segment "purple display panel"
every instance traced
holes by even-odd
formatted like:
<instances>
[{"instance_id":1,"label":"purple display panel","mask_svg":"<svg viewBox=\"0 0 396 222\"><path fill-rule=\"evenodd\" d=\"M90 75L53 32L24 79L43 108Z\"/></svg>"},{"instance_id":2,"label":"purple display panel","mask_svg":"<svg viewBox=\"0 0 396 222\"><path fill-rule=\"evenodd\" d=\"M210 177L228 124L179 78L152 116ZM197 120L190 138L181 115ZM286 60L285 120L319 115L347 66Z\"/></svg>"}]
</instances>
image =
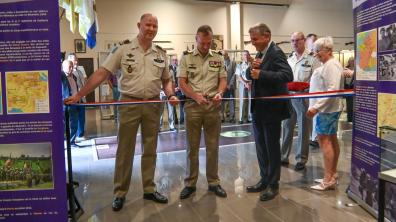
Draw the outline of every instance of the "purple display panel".
<instances>
[{"instance_id":1,"label":"purple display panel","mask_svg":"<svg viewBox=\"0 0 396 222\"><path fill-rule=\"evenodd\" d=\"M67 205L65 164L64 155L64 138L62 104L61 98L60 59L59 12L58 1L50 0L31 0L29 1L0 1L0 73L1 77L0 98L0 221L23 221L58 222L67 221Z\"/></svg>"},{"instance_id":2,"label":"purple display panel","mask_svg":"<svg viewBox=\"0 0 396 222\"><path fill-rule=\"evenodd\" d=\"M394 159L391 152L383 152L384 142L388 148L396 147L392 142L395 138L382 138L380 128L385 126L390 129L396 129L396 26L396 0L353 0L354 14L355 51L356 56L355 111L352 147L351 180L349 191L352 197L357 198L359 202L371 212L378 211L378 173L386 166L389 168L394 168ZM396 201L392 192L387 192L385 216L391 221L396 221L396 215L392 215L390 212L396 212L396 206L389 204ZM387 186L393 188L388 190L396 189L394 186Z\"/></svg>"}]
</instances>

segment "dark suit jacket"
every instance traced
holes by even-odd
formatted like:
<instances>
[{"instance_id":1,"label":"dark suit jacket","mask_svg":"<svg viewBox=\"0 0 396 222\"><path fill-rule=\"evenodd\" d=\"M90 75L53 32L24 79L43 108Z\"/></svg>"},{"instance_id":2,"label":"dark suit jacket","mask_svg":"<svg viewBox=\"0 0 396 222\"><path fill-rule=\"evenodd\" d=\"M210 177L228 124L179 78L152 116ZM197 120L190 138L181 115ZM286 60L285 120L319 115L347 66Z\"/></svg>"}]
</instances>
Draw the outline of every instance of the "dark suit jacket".
<instances>
[{"instance_id":1,"label":"dark suit jacket","mask_svg":"<svg viewBox=\"0 0 396 222\"><path fill-rule=\"evenodd\" d=\"M62 70L61 72L61 76L62 92L62 100L64 100L69 97L72 96L72 91L68 80L66 75ZM72 76L75 81L77 81L76 77L73 74ZM65 106L63 106L63 107L65 111Z\"/></svg>"},{"instance_id":2,"label":"dark suit jacket","mask_svg":"<svg viewBox=\"0 0 396 222\"><path fill-rule=\"evenodd\" d=\"M272 41L260 66L260 72L259 79L256 80L252 79L252 98L258 97L280 95L288 94L287 83L293 81L293 74L286 57L282 50ZM265 122L272 122L284 120L290 117L291 107L290 100L269 100L253 99L251 106L251 111L253 115ZM250 79L250 69L247 74Z\"/></svg>"}]
</instances>

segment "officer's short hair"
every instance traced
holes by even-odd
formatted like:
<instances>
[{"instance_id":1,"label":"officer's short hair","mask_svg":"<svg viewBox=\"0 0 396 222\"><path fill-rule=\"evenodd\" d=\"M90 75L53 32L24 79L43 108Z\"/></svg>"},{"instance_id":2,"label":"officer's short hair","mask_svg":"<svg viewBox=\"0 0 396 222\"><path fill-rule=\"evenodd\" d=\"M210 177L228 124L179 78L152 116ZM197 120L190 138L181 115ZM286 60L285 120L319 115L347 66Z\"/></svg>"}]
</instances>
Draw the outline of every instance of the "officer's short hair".
<instances>
[{"instance_id":1,"label":"officer's short hair","mask_svg":"<svg viewBox=\"0 0 396 222\"><path fill-rule=\"evenodd\" d=\"M321 49L327 49L332 51L333 47L333 38L329 36L328 37L324 37L317 39L314 43L314 47L313 47L316 52L320 50Z\"/></svg>"},{"instance_id":2,"label":"officer's short hair","mask_svg":"<svg viewBox=\"0 0 396 222\"><path fill-rule=\"evenodd\" d=\"M305 36L303 32L301 31L295 31L297 32L293 32L292 35L295 34L302 38L303 39L305 39Z\"/></svg>"},{"instance_id":3,"label":"officer's short hair","mask_svg":"<svg viewBox=\"0 0 396 222\"><path fill-rule=\"evenodd\" d=\"M156 18L153 14L149 13L147 13L143 14L140 18L140 21L144 20L146 17L155 17Z\"/></svg>"},{"instance_id":4,"label":"officer's short hair","mask_svg":"<svg viewBox=\"0 0 396 222\"><path fill-rule=\"evenodd\" d=\"M317 39L317 35L313 33L309 33L306 37L307 38L315 37L313 38Z\"/></svg>"},{"instance_id":5,"label":"officer's short hair","mask_svg":"<svg viewBox=\"0 0 396 222\"><path fill-rule=\"evenodd\" d=\"M200 26L197 30L197 34L199 33L203 33L205 35L213 34L212 28L208 25L204 25Z\"/></svg>"},{"instance_id":6,"label":"officer's short hair","mask_svg":"<svg viewBox=\"0 0 396 222\"><path fill-rule=\"evenodd\" d=\"M256 32L257 32L261 35L271 35L271 31L267 25L263 23L258 23L249 29L249 33Z\"/></svg>"},{"instance_id":7,"label":"officer's short hair","mask_svg":"<svg viewBox=\"0 0 396 222\"><path fill-rule=\"evenodd\" d=\"M247 50L243 50L242 53L248 53L246 54L250 55L250 52Z\"/></svg>"},{"instance_id":8,"label":"officer's short hair","mask_svg":"<svg viewBox=\"0 0 396 222\"><path fill-rule=\"evenodd\" d=\"M71 54L70 52L67 56L67 60L70 60L72 56L73 57L77 59L78 59L78 58L76 54L71 52Z\"/></svg>"}]
</instances>

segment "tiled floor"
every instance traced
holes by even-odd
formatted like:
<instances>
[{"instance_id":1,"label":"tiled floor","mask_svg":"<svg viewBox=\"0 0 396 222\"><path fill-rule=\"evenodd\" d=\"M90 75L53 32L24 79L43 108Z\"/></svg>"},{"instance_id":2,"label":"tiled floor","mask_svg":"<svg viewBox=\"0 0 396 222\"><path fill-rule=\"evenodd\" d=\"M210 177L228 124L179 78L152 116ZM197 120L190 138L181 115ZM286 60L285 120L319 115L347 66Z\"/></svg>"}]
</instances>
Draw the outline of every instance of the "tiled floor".
<instances>
[{"instance_id":1,"label":"tiled floor","mask_svg":"<svg viewBox=\"0 0 396 222\"><path fill-rule=\"evenodd\" d=\"M245 187L255 183L259 179L257 162L254 143L228 146L220 148L219 171L222 186L229 193L226 199L218 198L211 193L207 193L207 185L205 177L205 150L201 149L200 154L200 173L195 196L182 201L178 198L183 185L183 178L185 171L186 152L182 151L158 154L156 176L157 190L169 196L169 203L164 205L142 199L142 190L140 170L140 156L135 156L132 181L124 208L118 212L113 212L111 208L114 159L95 160L94 148L88 146L72 150L74 178L81 184L76 192L85 212L78 221L98 222L117 221L123 222L136 221L189 221L224 221L228 222L263 221L311 221L336 222L375 221L373 217L359 206L347 207L346 203L354 203L347 196L345 192L349 182L349 178L351 151L351 125L341 120L339 135L341 150L339 165L340 183L335 191L318 192L308 189L314 178L323 177L322 156L319 150L312 151L305 172L294 172L294 155L290 156L291 165L287 168L282 168L281 178L280 195L272 201L264 202L259 201L258 194L245 193ZM113 120L100 120L100 114L95 110L87 110L88 127L87 136L91 137L115 135L115 125Z\"/></svg>"}]
</instances>

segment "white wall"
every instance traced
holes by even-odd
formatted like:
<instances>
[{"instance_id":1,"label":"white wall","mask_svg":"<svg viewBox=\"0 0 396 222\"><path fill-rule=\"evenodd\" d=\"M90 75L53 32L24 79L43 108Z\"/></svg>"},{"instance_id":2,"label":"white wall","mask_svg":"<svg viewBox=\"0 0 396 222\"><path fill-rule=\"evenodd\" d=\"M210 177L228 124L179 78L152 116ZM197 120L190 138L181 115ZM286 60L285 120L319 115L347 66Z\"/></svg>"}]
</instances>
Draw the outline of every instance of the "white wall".
<instances>
[{"instance_id":1,"label":"white wall","mask_svg":"<svg viewBox=\"0 0 396 222\"><path fill-rule=\"evenodd\" d=\"M87 49L87 53L79 54L79 57L95 58L95 68L97 67L96 60L98 52L105 51L105 43L134 38L137 33L136 25L141 15L148 12L155 14L159 20L159 29L156 40L171 40L172 44L160 44L164 47L171 47L175 49L167 53L181 55L182 51L186 50L187 45L193 44L196 30L200 25L209 24L213 29L215 34L224 34L224 44L227 48L231 48L229 43L230 31L229 4L188 0L96 0L100 30L97 36L97 47L93 50ZM248 32L249 27L258 22L265 22L271 28L274 41L290 40L289 34L295 31L300 30L306 33L315 33L321 36L329 35L334 36L337 50L354 48L352 45L345 47L344 42L353 41L353 29L352 0L293 0L290 7L280 7L257 5L243 5L241 14L244 39L249 41ZM68 21L63 17L60 23L61 31L61 51L74 52L74 39L82 38L77 34L71 34ZM281 45L286 53L291 51L289 44ZM254 51L251 45L247 45L246 49Z\"/></svg>"},{"instance_id":2,"label":"white wall","mask_svg":"<svg viewBox=\"0 0 396 222\"><path fill-rule=\"evenodd\" d=\"M314 33L320 36L333 36L336 50L349 49L353 49L353 45L345 46L344 43L353 41L353 25L352 0L293 0L290 7L259 6L255 5L244 5L244 21L243 25L244 29L244 39L249 41L248 28L258 22L263 22L267 24L271 30L273 40L277 42L285 40L290 41L290 34L295 31L302 31L306 34L310 33ZM289 43L281 46L286 53L291 51ZM253 50L252 46L247 46L246 49Z\"/></svg>"}]
</instances>

